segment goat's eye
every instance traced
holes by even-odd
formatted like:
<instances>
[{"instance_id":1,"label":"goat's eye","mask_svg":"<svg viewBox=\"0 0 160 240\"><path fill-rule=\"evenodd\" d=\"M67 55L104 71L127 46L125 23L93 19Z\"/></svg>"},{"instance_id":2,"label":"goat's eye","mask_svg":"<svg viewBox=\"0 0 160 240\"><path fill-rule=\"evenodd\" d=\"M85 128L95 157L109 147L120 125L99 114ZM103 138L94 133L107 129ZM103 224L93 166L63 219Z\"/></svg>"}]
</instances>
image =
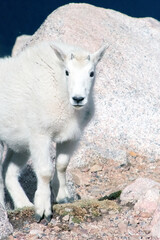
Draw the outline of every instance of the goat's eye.
<instances>
[{"instance_id":1,"label":"goat's eye","mask_svg":"<svg viewBox=\"0 0 160 240\"><path fill-rule=\"evenodd\" d=\"M94 71L93 71L91 72L90 73L90 77L94 77Z\"/></svg>"},{"instance_id":2,"label":"goat's eye","mask_svg":"<svg viewBox=\"0 0 160 240\"><path fill-rule=\"evenodd\" d=\"M65 72L66 76L69 76L69 71L66 70Z\"/></svg>"}]
</instances>

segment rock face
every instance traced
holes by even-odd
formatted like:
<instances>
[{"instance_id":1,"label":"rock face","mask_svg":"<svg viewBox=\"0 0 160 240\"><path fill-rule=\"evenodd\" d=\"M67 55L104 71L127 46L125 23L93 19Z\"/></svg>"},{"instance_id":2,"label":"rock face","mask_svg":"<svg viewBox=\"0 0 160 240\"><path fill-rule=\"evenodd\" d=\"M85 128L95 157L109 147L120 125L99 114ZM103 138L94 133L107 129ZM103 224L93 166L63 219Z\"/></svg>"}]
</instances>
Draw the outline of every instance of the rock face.
<instances>
[{"instance_id":1,"label":"rock face","mask_svg":"<svg viewBox=\"0 0 160 240\"><path fill-rule=\"evenodd\" d=\"M8 219L7 214L5 210L1 204L0 205L0 239L6 239L8 235L10 235L13 231L12 225L10 224Z\"/></svg>"},{"instance_id":2,"label":"rock face","mask_svg":"<svg viewBox=\"0 0 160 240\"><path fill-rule=\"evenodd\" d=\"M86 129L79 148L72 160L72 166L80 166L84 165L98 156L101 156L107 159L113 159L125 164L128 160L128 152L132 151L153 161L160 158L160 83L160 54L157 52L160 47L160 23L152 18L136 19L112 10L99 8L86 4L69 4L58 9L51 14L42 25L35 34L28 39L27 44L25 39L24 46L19 48L16 46L17 51L13 50L15 55L21 50L30 45L43 40L58 40L81 46L93 52L104 44L108 45L108 49L102 61L98 64L97 79L95 86L95 92L96 112L93 119Z\"/></svg>"}]
</instances>

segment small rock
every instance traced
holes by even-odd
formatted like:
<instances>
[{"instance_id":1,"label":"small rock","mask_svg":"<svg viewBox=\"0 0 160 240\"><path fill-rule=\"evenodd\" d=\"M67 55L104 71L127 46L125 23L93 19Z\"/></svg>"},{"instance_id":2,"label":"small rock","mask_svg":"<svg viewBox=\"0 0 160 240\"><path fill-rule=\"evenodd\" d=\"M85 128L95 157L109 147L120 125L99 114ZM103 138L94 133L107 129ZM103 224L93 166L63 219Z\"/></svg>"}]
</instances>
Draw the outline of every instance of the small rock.
<instances>
[{"instance_id":1,"label":"small rock","mask_svg":"<svg viewBox=\"0 0 160 240\"><path fill-rule=\"evenodd\" d=\"M57 223L56 219L52 218L50 223L48 224L51 225L49 224L56 225Z\"/></svg>"},{"instance_id":2,"label":"small rock","mask_svg":"<svg viewBox=\"0 0 160 240\"><path fill-rule=\"evenodd\" d=\"M91 172L95 172L102 171L102 166L97 164L96 164L92 166L90 170Z\"/></svg>"},{"instance_id":3,"label":"small rock","mask_svg":"<svg viewBox=\"0 0 160 240\"><path fill-rule=\"evenodd\" d=\"M37 235L42 233L40 229L33 229L31 230L30 230L29 234L32 235Z\"/></svg>"},{"instance_id":4,"label":"small rock","mask_svg":"<svg viewBox=\"0 0 160 240\"><path fill-rule=\"evenodd\" d=\"M102 212L100 213L104 214L108 213L108 210L104 208L103 210L103 208L99 210Z\"/></svg>"},{"instance_id":5,"label":"small rock","mask_svg":"<svg viewBox=\"0 0 160 240\"><path fill-rule=\"evenodd\" d=\"M160 239L160 217L159 220L157 222L153 227L151 231L151 235L154 237L158 237L156 238Z\"/></svg>"},{"instance_id":6,"label":"small rock","mask_svg":"<svg viewBox=\"0 0 160 240\"><path fill-rule=\"evenodd\" d=\"M74 210L71 208L65 208L65 211L68 212L72 212Z\"/></svg>"},{"instance_id":7,"label":"small rock","mask_svg":"<svg viewBox=\"0 0 160 240\"><path fill-rule=\"evenodd\" d=\"M152 222L151 223L151 227L150 225L151 229L151 235L154 237L160 238L160 201L155 212L153 216Z\"/></svg>"},{"instance_id":8,"label":"small rock","mask_svg":"<svg viewBox=\"0 0 160 240\"><path fill-rule=\"evenodd\" d=\"M130 150L129 155L136 158L138 155L136 152L132 151L131 152Z\"/></svg>"},{"instance_id":9,"label":"small rock","mask_svg":"<svg viewBox=\"0 0 160 240\"><path fill-rule=\"evenodd\" d=\"M45 236L49 235L50 233L50 229L46 228L48 229L45 229ZM44 234L43 235L44 237Z\"/></svg>"},{"instance_id":10,"label":"small rock","mask_svg":"<svg viewBox=\"0 0 160 240\"><path fill-rule=\"evenodd\" d=\"M69 221L70 217L69 215L65 215L63 218L64 221Z\"/></svg>"},{"instance_id":11,"label":"small rock","mask_svg":"<svg viewBox=\"0 0 160 240\"><path fill-rule=\"evenodd\" d=\"M57 232L61 231L61 228L57 226L55 226L54 229L55 232Z\"/></svg>"},{"instance_id":12,"label":"small rock","mask_svg":"<svg viewBox=\"0 0 160 240\"><path fill-rule=\"evenodd\" d=\"M152 214L149 212L144 212L146 211L142 212L144 211L140 212L140 214L139 215L143 218L147 218L151 217Z\"/></svg>"},{"instance_id":13,"label":"small rock","mask_svg":"<svg viewBox=\"0 0 160 240\"><path fill-rule=\"evenodd\" d=\"M118 225L118 227L121 233L123 233L127 232L127 230L128 228L126 223L122 222L121 221Z\"/></svg>"},{"instance_id":14,"label":"small rock","mask_svg":"<svg viewBox=\"0 0 160 240\"><path fill-rule=\"evenodd\" d=\"M14 235L9 235L11 236L8 236L7 240L14 240L17 239L12 236Z\"/></svg>"},{"instance_id":15,"label":"small rock","mask_svg":"<svg viewBox=\"0 0 160 240\"><path fill-rule=\"evenodd\" d=\"M111 215L116 214L114 213L119 211L117 210L110 210L109 209L108 214Z\"/></svg>"},{"instance_id":16,"label":"small rock","mask_svg":"<svg viewBox=\"0 0 160 240\"><path fill-rule=\"evenodd\" d=\"M135 227L136 226L136 222L134 218L130 218L129 223L130 226L134 226Z\"/></svg>"},{"instance_id":17,"label":"small rock","mask_svg":"<svg viewBox=\"0 0 160 240\"><path fill-rule=\"evenodd\" d=\"M138 179L124 189L121 194L120 199L122 204L132 203L136 203L142 196L144 196L149 189L154 188L160 189L160 184L157 182L147 178L138 178Z\"/></svg>"}]
</instances>

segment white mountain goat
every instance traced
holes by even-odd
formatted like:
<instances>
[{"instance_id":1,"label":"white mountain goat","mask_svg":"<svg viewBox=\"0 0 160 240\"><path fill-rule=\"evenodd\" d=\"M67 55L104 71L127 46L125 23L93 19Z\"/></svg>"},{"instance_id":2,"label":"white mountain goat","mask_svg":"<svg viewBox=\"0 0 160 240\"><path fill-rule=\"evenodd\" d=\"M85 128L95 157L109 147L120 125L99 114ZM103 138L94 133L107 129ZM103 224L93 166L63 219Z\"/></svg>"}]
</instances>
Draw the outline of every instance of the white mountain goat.
<instances>
[{"instance_id":1,"label":"white mountain goat","mask_svg":"<svg viewBox=\"0 0 160 240\"><path fill-rule=\"evenodd\" d=\"M18 181L18 174L31 155L33 165L37 178L37 189L35 194L34 201L37 222L44 216L49 220L51 216L51 197L50 184L51 180L56 202L66 202L70 200L70 196L66 184L65 172L71 156L83 129L93 114L94 107L93 106L92 91L94 83L96 65L106 51L104 46L96 52L91 54L79 48L68 45L49 42L44 42L32 47L28 48L17 56L0 60L0 140L8 146L8 150L4 164L4 180L7 188L13 200L15 207L19 208L32 205ZM53 140L56 144L56 169L52 180L52 163L50 157L50 146ZM3 195L3 189L0 176L0 181L1 185L0 194ZM0 199L3 205L4 203L1 195Z\"/></svg>"}]
</instances>

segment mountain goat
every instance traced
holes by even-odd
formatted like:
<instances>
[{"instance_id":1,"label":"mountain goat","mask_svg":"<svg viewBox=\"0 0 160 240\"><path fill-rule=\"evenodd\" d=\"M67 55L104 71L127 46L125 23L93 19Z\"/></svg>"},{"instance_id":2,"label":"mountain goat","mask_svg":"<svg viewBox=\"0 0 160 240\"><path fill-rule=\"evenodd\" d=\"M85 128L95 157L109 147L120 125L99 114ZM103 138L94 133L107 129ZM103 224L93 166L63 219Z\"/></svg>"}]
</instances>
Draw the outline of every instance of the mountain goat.
<instances>
[{"instance_id":1,"label":"mountain goat","mask_svg":"<svg viewBox=\"0 0 160 240\"><path fill-rule=\"evenodd\" d=\"M71 156L83 129L93 114L94 109L93 105L92 92L95 76L95 69L97 64L105 52L105 46L92 54L82 49L65 44L49 42L43 42L31 47L27 48L17 56L0 60L0 140L8 146L8 150L4 164L4 178L5 184L13 200L15 207L19 208L32 205L18 181L18 174L31 155L34 169L37 177L37 188L34 199L34 203L37 221L40 221L43 216L49 220L51 216L51 200L50 181L54 193L55 201L62 203L70 200L70 196L66 184L65 172ZM50 157L50 146L53 140L56 144L56 166L55 173L52 180L52 163ZM3 189L1 186L0 192L3 196ZM4 205L2 195L0 199Z\"/></svg>"}]
</instances>

